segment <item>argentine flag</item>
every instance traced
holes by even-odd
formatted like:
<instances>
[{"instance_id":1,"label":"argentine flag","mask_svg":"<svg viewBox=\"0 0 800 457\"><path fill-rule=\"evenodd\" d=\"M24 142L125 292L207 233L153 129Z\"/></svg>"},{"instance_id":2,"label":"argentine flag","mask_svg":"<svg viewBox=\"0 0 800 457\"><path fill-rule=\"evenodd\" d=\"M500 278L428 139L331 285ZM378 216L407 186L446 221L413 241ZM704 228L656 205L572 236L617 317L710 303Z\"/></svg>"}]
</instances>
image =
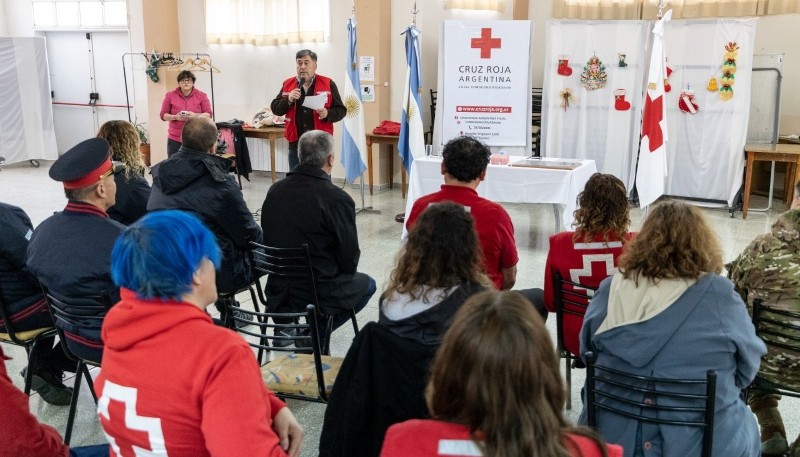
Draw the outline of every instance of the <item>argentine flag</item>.
<instances>
[{"instance_id":1,"label":"argentine flag","mask_svg":"<svg viewBox=\"0 0 800 457\"><path fill-rule=\"evenodd\" d=\"M421 67L420 66L419 32L413 25L404 30L407 62L407 71L398 148L400 157L406 170L410 173L410 167L414 158L424 157L425 152L424 133L420 96Z\"/></svg>"},{"instance_id":2,"label":"argentine flag","mask_svg":"<svg viewBox=\"0 0 800 457\"><path fill-rule=\"evenodd\" d=\"M360 83L356 45L356 20L351 17L347 22L349 47L347 60L343 102L347 109L347 113L344 119L344 131L342 136L341 163L344 168L347 181L353 182L366 170L366 146L363 105L361 100Z\"/></svg>"}]
</instances>

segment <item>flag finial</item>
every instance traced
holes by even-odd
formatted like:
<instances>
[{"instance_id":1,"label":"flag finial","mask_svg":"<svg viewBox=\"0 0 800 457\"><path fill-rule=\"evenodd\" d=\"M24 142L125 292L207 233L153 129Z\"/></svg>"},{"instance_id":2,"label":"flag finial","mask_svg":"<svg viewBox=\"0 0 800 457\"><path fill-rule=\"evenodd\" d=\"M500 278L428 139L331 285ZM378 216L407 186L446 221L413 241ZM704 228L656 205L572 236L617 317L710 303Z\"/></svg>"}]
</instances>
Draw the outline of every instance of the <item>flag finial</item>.
<instances>
[{"instance_id":1,"label":"flag finial","mask_svg":"<svg viewBox=\"0 0 800 457\"><path fill-rule=\"evenodd\" d=\"M412 13L412 23L415 27L416 25L416 17L419 11L417 7L417 4L415 0L411 13Z\"/></svg>"}]
</instances>

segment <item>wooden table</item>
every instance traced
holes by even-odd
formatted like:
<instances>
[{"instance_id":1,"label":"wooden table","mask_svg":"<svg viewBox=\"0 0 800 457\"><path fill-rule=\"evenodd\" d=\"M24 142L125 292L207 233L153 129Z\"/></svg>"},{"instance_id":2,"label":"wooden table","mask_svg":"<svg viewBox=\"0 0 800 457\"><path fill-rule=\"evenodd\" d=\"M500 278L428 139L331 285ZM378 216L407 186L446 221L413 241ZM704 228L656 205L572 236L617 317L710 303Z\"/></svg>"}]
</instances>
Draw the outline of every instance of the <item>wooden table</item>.
<instances>
[{"instance_id":1,"label":"wooden table","mask_svg":"<svg viewBox=\"0 0 800 457\"><path fill-rule=\"evenodd\" d=\"M394 147L390 150L388 162L388 179L389 187L393 189L393 157L399 141L399 136L393 135L385 135L370 133L366 133L367 156L368 162L367 166L368 170L370 195L373 195L373 160L372 155L373 151L372 144L389 144ZM405 198L406 186L406 173L404 167L401 166L402 178L402 190L401 188L402 197Z\"/></svg>"},{"instance_id":2,"label":"wooden table","mask_svg":"<svg viewBox=\"0 0 800 457\"><path fill-rule=\"evenodd\" d=\"M284 138L285 134L285 127L264 127L262 128L243 128L245 137L252 138L266 139L269 140L270 148L270 168L272 184L276 181L276 176L275 172L276 166L275 159L276 143L276 139Z\"/></svg>"},{"instance_id":3,"label":"wooden table","mask_svg":"<svg viewBox=\"0 0 800 457\"><path fill-rule=\"evenodd\" d=\"M788 204L792 202L794 188L797 181L797 173L800 162L800 145L796 144L745 144L746 161L747 159L746 167L745 184L742 213L743 213L743 220L747 217L751 187L751 181L753 165L757 161L765 161L786 162L787 164L784 201ZM770 187L774 184L770 182Z\"/></svg>"}]
</instances>

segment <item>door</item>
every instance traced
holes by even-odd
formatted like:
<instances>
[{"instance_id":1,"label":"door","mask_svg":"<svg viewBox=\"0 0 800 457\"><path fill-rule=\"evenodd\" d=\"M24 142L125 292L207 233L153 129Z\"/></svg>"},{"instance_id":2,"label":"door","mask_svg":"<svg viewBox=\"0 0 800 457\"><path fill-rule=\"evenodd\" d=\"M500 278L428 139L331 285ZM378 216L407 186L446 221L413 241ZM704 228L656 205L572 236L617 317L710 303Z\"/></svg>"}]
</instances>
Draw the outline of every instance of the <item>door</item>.
<instances>
[{"instance_id":1,"label":"door","mask_svg":"<svg viewBox=\"0 0 800 457\"><path fill-rule=\"evenodd\" d=\"M129 50L129 41L127 32L47 32L46 35L52 94L54 122L59 155L79 142L94 136L102 123L112 119L128 119L125 101L125 83L123 78L122 55ZM89 96L93 93L99 95L95 100Z\"/></svg>"}]
</instances>

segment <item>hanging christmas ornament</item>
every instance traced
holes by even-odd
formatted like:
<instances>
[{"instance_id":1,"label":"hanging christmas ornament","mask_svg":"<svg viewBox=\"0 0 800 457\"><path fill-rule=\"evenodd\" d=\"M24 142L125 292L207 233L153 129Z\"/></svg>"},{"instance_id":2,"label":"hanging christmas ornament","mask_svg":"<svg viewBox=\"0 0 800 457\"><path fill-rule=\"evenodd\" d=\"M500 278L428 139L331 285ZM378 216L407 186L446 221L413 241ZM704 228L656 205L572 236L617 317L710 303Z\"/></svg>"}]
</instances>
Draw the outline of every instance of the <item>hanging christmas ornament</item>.
<instances>
[{"instance_id":1,"label":"hanging christmas ornament","mask_svg":"<svg viewBox=\"0 0 800 457\"><path fill-rule=\"evenodd\" d=\"M696 114L699 110L699 106L695 100L695 91L688 89L681 91L678 102L678 106L681 111L687 113L692 114Z\"/></svg>"},{"instance_id":2,"label":"hanging christmas ornament","mask_svg":"<svg viewBox=\"0 0 800 457\"><path fill-rule=\"evenodd\" d=\"M624 68L628 66L629 65L625 62L626 58L626 54L622 53L618 53L618 59L619 57L618 65L620 68Z\"/></svg>"},{"instance_id":3,"label":"hanging christmas ornament","mask_svg":"<svg viewBox=\"0 0 800 457\"><path fill-rule=\"evenodd\" d=\"M626 93L625 89L617 89L614 91L615 103L615 109L620 111L624 111L629 110L631 106L630 102L626 102L625 97Z\"/></svg>"},{"instance_id":4,"label":"hanging christmas ornament","mask_svg":"<svg viewBox=\"0 0 800 457\"><path fill-rule=\"evenodd\" d=\"M560 55L558 59L558 63L557 74L568 77L572 75L573 71L569 66L569 55Z\"/></svg>"},{"instance_id":5,"label":"hanging christmas ornament","mask_svg":"<svg viewBox=\"0 0 800 457\"><path fill-rule=\"evenodd\" d=\"M565 112L570 105L575 103L575 99L570 88L566 88L559 93L561 101L561 106Z\"/></svg>"},{"instance_id":6,"label":"hanging christmas ornament","mask_svg":"<svg viewBox=\"0 0 800 457\"><path fill-rule=\"evenodd\" d=\"M606 69L604 65L596 55L593 55L587 62L586 66L585 66L581 75L581 85L588 90L594 90L599 89L605 86L607 78Z\"/></svg>"},{"instance_id":7,"label":"hanging christmas ornament","mask_svg":"<svg viewBox=\"0 0 800 457\"><path fill-rule=\"evenodd\" d=\"M671 85L669 82L669 78L672 73L674 70L671 66L667 65L666 68L666 76L664 80L664 87L665 92L670 92L671 90Z\"/></svg>"},{"instance_id":8,"label":"hanging christmas ornament","mask_svg":"<svg viewBox=\"0 0 800 457\"><path fill-rule=\"evenodd\" d=\"M736 60L738 56L738 45L734 42L730 42L725 45L724 61L722 67L722 75L720 79L720 99L724 101L730 100L734 96L733 87L735 81L736 65Z\"/></svg>"},{"instance_id":9,"label":"hanging christmas ornament","mask_svg":"<svg viewBox=\"0 0 800 457\"><path fill-rule=\"evenodd\" d=\"M707 87L708 92L709 91L715 92L718 90L718 86L716 78L713 75L709 80Z\"/></svg>"}]
</instances>

